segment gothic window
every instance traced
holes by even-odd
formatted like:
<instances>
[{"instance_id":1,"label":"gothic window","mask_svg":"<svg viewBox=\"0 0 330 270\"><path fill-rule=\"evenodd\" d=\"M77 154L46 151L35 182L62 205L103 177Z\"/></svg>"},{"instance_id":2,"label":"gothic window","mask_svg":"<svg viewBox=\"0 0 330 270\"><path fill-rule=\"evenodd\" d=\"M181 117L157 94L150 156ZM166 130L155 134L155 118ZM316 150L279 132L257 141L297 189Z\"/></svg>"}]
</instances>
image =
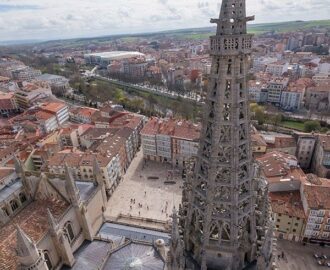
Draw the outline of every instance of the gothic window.
<instances>
[{"instance_id":1,"label":"gothic window","mask_svg":"<svg viewBox=\"0 0 330 270\"><path fill-rule=\"evenodd\" d=\"M239 149L239 160L241 161L245 159L247 159L248 155L247 154L247 149L245 144L244 144L240 146Z\"/></svg>"},{"instance_id":2,"label":"gothic window","mask_svg":"<svg viewBox=\"0 0 330 270\"><path fill-rule=\"evenodd\" d=\"M239 47L239 39L237 38L235 38L235 49L238 49ZM234 27L233 26L233 28L234 28Z\"/></svg>"},{"instance_id":3,"label":"gothic window","mask_svg":"<svg viewBox=\"0 0 330 270\"><path fill-rule=\"evenodd\" d=\"M223 120L226 121L230 121L231 119L230 120L231 105L229 104L224 104L223 109Z\"/></svg>"},{"instance_id":4,"label":"gothic window","mask_svg":"<svg viewBox=\"0 0 330 270\"><path fill-rule=\"evenodd\" d=\"M9 212L8 212L7 208L3 207L2 210L7 216L9 216Z\"/></svg>"},{"instance_id":5,"label":"gothic window","mask_svg":"<svg viewBox=\"0 0 330 270\"><path fill-rule=\"evenodd\" d=\"M219 238L219 230L217 224L215 224L213 223L210 228L210 236L211 240L218 240Z\"/></svg>"},{"instance_id":6,"label":"gothic window","mask_svg":"<svg viewBox=\"0 0 330 270\"><path fill-rule=\"evenodd\" d=\"M220 143L229 142L231 139L231 127L229 126L222 126L220 132Z\"/></svg>"},{"instance_id":7,"label":"gothic window","mask_svg":"<svg viewBox=\"0 0 330 270\"><path fill-rule=\"evenodd\" d=\"M215 97L217 93L217 83L216 81L213 89L213 96Z\"/></svg>"},{"instance_id":8,"label":"gothic window","mask_svg":"<svg viewBox=\"0 0 330 270\"><path fill-rule=\"evenodd\" d=\"M48 270L52 270L53 268L53 267L49 254L47 250L46 250L43 252L45 261L48 268Z\"/></svg>"},{"instance_id":9,"label":"gothic window","mask_svg":"<svg viewBox=\"0 0 330 270\"><path fill-rule=\"evenodd\" d=\"M212 123L210 123L207 125L206 134L206 138L211 140L212 136Z\"/></svg>"},{"instance_id":10,"label":"gothic window","mask_svg":"<svg viewBox=\"0 0 330 270\"><path fill-rule=\"evenodd\" d=\"M14 199L15 200L10 201L10 205L13 212L15 212L18 208L19 207L18 202Z\"/></svg>"},{"instance_id":11,"label":"gothic window","mask_svg":"<svg viewBox=\"0 0 330 270\"><path fill-rule=\"evenodd\" d=\"M231 91L231 80L227 80L226 83L226 89L227 91Z\"/></svg>"},{"instance_id":12,"label":"gothic window","mask_svg":"<svg viewBox=\"0 0 330 270\"><path fill-rule=\"evenodd\" d=\"M65 236L67 237L69 243L71 243L74 239L74 233L73 231L71 222L67 222L64 227L65 232Z\"/></svg>"},{"instance_id":13,"label":"gothic window","mask_svg":"<svg viewBox=\"0 0 330 270\"><path fill-rule=\"evenodd\" d=\"M248 177L249 173L248 166L246 165L242 165L239 169L239 178L240 180L244 180Z\"/></svg>"},{"instance_id":14,"label":"gothic window","mask_svg":"<svg viewBox=\"0 0 330 270\"><path fill-rule=\"evenodd\" d=\"M19 196L21 203L24 203L27 199L24 193L20 193Z\"/></svg>"},{"instance_id":15,"label":"gothic window","mask_svg":"<svg viewBox=\"0 0 330 270\"><path fill-rule=\"evenodd\" d=\"M232 60L230 59L228 60L227 73L228 75L231 74L232 70Z\"/></svg>"},{"instance_id":16,"label":"gothic window","mask_svg":"<svg viewBox=\"0 0 330 270\"><path fill-rule=\"evenodd\" d=\"M243 119L245 117L244 110L244 104L242 101L239 106L240 109L238 110L240 111L239 114L239 119Z\"/></svg>"},{"instance_id":17,"label":"gothic window","mask_svg":"<svg viewBox=\"0 0 330 270\"><path fill-rule=\"evenodd\" d=\"M216 74L218 74L220 66L220 58L217 59L216 68Z\"/></svg>"},{"instance_id":18,"label":"gothic window","mask_svg":"<svg viewBox=\"0 0 330 270\"><path fill-rule=\"evenodd\" d=\"M212 102L211 105L209 117L212 118L214 118L215 114L214 116L215 106L215 102Z\"/></svg>"}]
</instances>

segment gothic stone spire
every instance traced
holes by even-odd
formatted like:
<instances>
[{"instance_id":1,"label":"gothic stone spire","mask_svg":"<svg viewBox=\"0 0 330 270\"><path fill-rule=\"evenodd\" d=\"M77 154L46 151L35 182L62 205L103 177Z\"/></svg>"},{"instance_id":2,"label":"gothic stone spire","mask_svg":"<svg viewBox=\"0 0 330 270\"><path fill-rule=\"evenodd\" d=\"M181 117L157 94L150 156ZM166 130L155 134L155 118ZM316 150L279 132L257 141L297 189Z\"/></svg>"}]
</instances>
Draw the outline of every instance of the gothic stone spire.
<instances>
[{"instance_id":1,"label":"gothic stone spire","mask_svg":"<svg viewBox=\"0 0 330 270\"><path fill-rule=\"evenodd\" d=\"M25 266L26 267L30 266L34 264L38 261L40 257L39 253L35 244L23 231L18 225L16 229L17 243L17 252L18 260L21 266Z\"/></svg>"},{"instance_id":2,"label":"gothic stone spire","mask_svg":"<svg viewBox=\"0 0 330 270\"><path fill-rule=\"evenodd\" d=\"M204 109L202 134L199 151L192 180L192 190L189 194L187 211L184 226L184 233L185 249L197 262L203 268L239 270L244 268L247 264L255 259L255 251L253 247L256 241L256 233L254 209L255 205L250 134L250 124L247 85L247 76L252 43L252 35L247 34L246 22L253 19L253 17L246 17L245 0L223 0L219 19L214 19L210 21L217 24L217 30L216 35L211 37L210 54L212 58L211 78Z\"/></svg>"},{"instance_id":3,"label":"gothic stone spire","mask_svg":"<svg viewBox=\"0 0 330 270\"><path fill-rule=\"evenodd\" d=\"M65 171L66 185L66 190L68 194L69 200L70 198L71 203L78 205L80 204L80 194L75 182L75 180L73 177L71 170L68 166L69 165L65 164Z\"/></svg>"}]
</instances>

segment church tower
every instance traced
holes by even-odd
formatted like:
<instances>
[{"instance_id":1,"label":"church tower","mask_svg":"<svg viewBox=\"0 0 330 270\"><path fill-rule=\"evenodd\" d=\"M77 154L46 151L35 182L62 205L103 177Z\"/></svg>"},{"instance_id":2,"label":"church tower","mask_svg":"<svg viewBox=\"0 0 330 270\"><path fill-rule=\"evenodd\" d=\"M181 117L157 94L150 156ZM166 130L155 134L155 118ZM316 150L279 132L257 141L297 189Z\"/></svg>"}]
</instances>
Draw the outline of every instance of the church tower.
<instances>
[{"instance_id":1,"label":"church tower","mask_svg":"<svg viewBox=\"0 0 330 270\"><path fill-rule=\"evenodd\" d=\"M181 223L184 239L185 258L192 263L186 269L197 269L238 270L244 268L257 260L259 247L255 212L256 208L257 187L252 157L250 133L250 125L247 81L252 43L252 35L247 34L247 21L251 21L255 17L247 17L245 0L223 0L219 19L212 19L211 22L217 24L217 30L216 35L210 38L210 51L212 62L210 85L205 103L203 119L203 127L198 156L190 179L187 180L183 194L183 206L181 210Z\"/></svg>"}]
</instances>

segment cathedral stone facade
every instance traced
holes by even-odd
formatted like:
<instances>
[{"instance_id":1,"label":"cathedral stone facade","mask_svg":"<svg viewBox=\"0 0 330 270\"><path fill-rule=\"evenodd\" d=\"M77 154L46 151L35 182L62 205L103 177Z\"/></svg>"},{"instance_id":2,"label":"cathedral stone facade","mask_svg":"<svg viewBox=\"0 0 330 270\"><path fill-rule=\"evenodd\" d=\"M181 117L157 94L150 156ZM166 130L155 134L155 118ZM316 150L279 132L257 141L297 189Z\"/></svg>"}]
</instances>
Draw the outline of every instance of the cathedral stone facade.
<instances>
[{"instance_id":1,"label":"cathedral stone facade","mask_svg":"<svg viewBox=\"0 0 330 270\"><path fill-rule=\"evenodd\" d=\"M191 174L185 184L182 206L180 210L180 228L174 217L174 228L172 234L172 243L170 255L170 269L192 269L237 270L252 267L264 270L272 268L272 247L273 227L268 202L268 192L266 182L259 178L258 168L253 164L251 146L249 109L247 85L247 75L250 64L250 55L252 47L252 35L247 34L247 22L255 18L246 16L245 0L224 0L221 7L220 18L210 20L218 25L216 35L211 37L210 52L212 59L211 79L204 110L202 135L197 159L192 166ZM185 260L179 259L184 254Z\"/></svg>"},{"instance_id":2,"label":"cathedral stone facade","mask_svg":"<svg viewBox=\"0 0 330 270\"><path fill-rule=\"evenodd\" d=\"M104 222L103 213L106 209L107 201L104 183L96 161L94 165L94 182L81 182L74 179L70 170L66 165L66 175L57 175L26 171L20 161L16 160L16 179L7 189L3 189L0 204L0 269L9 270L15 269L26 270L41 270L60 269L64 266L72 267L75 262L74 254L80 247L84 241L92 241Z\"/></svg>"}]
</instances>

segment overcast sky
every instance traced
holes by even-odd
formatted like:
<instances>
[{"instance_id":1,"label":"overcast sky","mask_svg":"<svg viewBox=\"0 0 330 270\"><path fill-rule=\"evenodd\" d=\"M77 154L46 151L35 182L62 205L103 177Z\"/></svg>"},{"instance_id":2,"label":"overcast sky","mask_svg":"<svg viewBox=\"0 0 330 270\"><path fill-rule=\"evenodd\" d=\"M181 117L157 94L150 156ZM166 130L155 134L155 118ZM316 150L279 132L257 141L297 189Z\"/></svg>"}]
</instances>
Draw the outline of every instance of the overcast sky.
<instances>
[{"instance_id":1,"label":"overcast sky","mask_svg":"<svg viewBox=\"0 0 330 270\"><path fill-rule=\"evenodd\" d=\"M0 0L0 40L41 39L47 39L79 37L146 32L164 30L209 26L209 18L218 16L221 0L211 0L207 1L195 0ZM248 15L256 15L256 23L301 20L308 20L329 19L330 7L330 0L247 0Z\"/></svg>"}]
</instances>

